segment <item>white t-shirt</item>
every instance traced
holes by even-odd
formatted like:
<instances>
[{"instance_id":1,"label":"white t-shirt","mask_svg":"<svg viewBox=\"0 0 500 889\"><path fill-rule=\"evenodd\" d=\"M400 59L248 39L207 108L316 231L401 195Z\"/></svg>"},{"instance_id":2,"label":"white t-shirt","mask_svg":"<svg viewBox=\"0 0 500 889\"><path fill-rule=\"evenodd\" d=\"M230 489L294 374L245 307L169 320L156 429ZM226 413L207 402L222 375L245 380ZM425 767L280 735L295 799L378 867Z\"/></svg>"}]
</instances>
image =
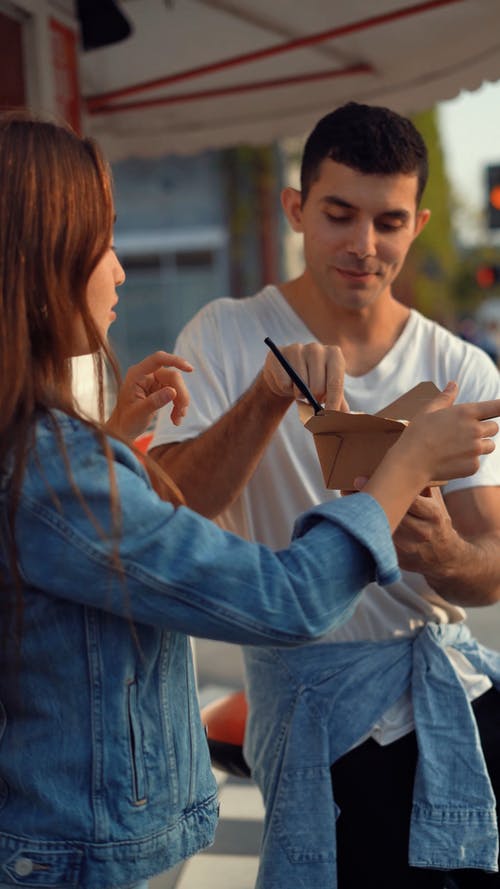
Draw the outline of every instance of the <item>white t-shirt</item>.
<instances>
[{"instance_id":1,"label":"white t-shirt","mask_svg":"<svg viewBox=\"0 0 500 889\"><path fill-rule=\"evenodd\" d=\"M152 447L195 437L225 413L252 383L269 353L263 339L268 336L281 346L296 342L310 342L316 339L272 284L253 297L242 299L219 299L202 308L180 334L174 350L192 363L195 369L188 382L192 403L181 427L172 427L167 411L160 412ZM489 356L413 310L401 335L377 366L365 375L345 378L345 394L351 410L376 412L422 381L431 380L441 389L452 379L460 386L457 401L476 401L500 397L500 376ZM220 517L221 524L240 535L278 549L288 545L296 516L319 502L339 495L325 489L312 435L303 426L293 405L285 416L253 476L237 502ZM385 588L373 583L367 587L352 618L322 641L380 640L414 633L429 621L444 623L464 620L464 609L451 605L429 587L422 575L404 571L401 581ZM382 743L388 743L413 728L409 696L389 711L372 733ZM443 492L479 486L500 485L500 445L493 454L481 458L481 467L474 476L449 482ZM465 658L453 651L449 654L472 699L490 687L488 678L476 675Z\"/></svg>"}]
</instances>

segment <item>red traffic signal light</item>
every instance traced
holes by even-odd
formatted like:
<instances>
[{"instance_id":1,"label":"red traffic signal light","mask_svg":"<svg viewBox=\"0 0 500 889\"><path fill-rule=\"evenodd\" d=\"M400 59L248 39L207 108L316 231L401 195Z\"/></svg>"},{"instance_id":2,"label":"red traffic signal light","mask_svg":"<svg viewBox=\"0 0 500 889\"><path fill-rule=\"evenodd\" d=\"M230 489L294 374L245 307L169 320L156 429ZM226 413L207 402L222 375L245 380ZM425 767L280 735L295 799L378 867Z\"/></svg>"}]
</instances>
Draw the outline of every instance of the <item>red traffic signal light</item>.
<instances>
[{"instance_id":1,"label":"red traffic signal light","mask_svg":"<svg viewBox=\"0 0 500 889\"><path fill-rule=\"evenodd\" d=\"M500 165L487 166L487 228L494 229L500 228Z\"/></svg>"},{"instance_id":2,"label":"red traffic signal light","mask_svg":"<svg viewBox=\"0 0 500 889\"><path fill-rule=\"evenodd\" d=\"M489 197L489 201L492 207L496 210L500 210L500 185L494 185L490 191Z\"/></svg>"},{"instance_id":3,"label":"red traffic signal light","mask_svg":"<svg viewBox=\"0 0 500 889\"><path fill-rule=\"evenodd\" d=\"M491 287L495 284L500 282L500 266L494 265L482 265L477 268L475 273L476 283L482 288L487 288Z\"/></svg>"}]
</instances>

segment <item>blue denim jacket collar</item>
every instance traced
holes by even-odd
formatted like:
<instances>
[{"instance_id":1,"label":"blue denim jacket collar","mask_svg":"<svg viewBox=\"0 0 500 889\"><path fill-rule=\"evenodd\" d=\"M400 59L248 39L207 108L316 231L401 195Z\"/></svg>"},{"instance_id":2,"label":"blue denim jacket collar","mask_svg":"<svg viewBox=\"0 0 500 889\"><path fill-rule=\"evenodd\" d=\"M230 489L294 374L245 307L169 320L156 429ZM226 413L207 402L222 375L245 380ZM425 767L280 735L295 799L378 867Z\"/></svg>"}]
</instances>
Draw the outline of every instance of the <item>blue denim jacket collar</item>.
<instances>
[{"instance_id":1,"label":"blue denim jacket collar","mask_svg":"<svg viewBox=\"0 0 500 889\"><path fill-rule=\"evenodd\" d=\"M245 753L266 801L266 821L257 889L287 889L291 884L309 889L336 889L335 821L337 812L331 785L330 765L366 734L381 715L411 686L419 754L414 791L409 857L410 865L445 869L472 868L497 871L498 838L494 796L486 768L472 708L444 648L451 646L461 651L477 669L486 674L500 687L500 656L475 642L466 626L428 624L417 636L379 642L319 644L289 651L245 649L245 658L251 693L251 706ZM455 762L460 761L460 783L456 782Z\"/></svg>"}]
</instances>

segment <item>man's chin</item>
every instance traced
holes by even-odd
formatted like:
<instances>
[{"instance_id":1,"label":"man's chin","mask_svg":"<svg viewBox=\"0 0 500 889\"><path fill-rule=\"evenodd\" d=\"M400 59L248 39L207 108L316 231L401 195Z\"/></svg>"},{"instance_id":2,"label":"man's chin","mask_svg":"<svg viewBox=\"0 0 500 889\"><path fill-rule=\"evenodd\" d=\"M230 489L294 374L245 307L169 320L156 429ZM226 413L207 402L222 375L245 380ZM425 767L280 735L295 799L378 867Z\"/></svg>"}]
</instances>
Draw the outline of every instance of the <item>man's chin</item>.
<instances>
[{"instance_id":1,"label":"man's chin","mask_svg":"<svg viewBox=\"0 0 500 889\"><path fill-rule=\"evenodd\" d=\"M336 294L333 300L338 306L346 311L354 313L362 312L370 308L376 303L380 296L380 292L369 292L366 290L350 290L348 293Z\"/></svg>"}]
</instances>

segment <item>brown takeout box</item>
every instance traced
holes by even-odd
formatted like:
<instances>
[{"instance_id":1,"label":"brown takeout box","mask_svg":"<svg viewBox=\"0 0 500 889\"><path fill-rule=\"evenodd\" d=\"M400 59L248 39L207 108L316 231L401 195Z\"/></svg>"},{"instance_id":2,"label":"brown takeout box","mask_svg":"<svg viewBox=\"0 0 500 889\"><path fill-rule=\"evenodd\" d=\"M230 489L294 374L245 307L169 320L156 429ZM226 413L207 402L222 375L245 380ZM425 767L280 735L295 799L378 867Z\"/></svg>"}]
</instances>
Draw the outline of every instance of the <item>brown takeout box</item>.
<instances>
[{"instance_id":1,"label":"brown takeout box","mask_svg":"<svg viewBox=\"0 0 500 889\"><path fill-rule=\"evenodd\" d=\"M432 382L422 382L375 414L358 413L324 410L315 414L311 405L298 401L300 417L305 426L313 435L326 487L330 489L352 490L355 477L370 477L387 451L397 440L408 423L439 391Z\"/></svg>"}]
</instances>

